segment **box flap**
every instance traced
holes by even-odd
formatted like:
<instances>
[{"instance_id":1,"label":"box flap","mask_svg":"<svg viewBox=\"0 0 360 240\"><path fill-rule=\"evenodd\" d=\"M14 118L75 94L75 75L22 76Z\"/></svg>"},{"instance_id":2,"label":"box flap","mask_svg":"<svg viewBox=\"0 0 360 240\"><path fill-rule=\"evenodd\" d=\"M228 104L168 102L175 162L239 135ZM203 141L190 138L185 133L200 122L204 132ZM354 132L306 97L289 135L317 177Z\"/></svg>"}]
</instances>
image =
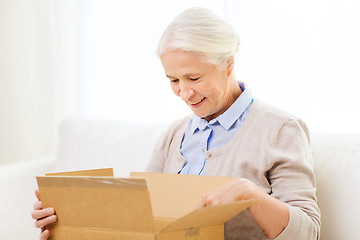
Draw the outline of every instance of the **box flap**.
<instances>
[{"instance_id":1,"label":"box flap","mask_svg":"<svg viewBox=\"0 0 360 240\"><path fill-rule=\"evenodd\" d=\"M62 172L52 173L44 174L47 176L114 176L112 168L105 168L101 169L97 169L85 170L78 171Z\"/></svg>"},{"instance_id":2,"label":"box flap","mask_svg":"<svg viewBox=\"0 0 360 240\"><path fill-rule=\"evenodd\" d=\"M91 177L48 176L44 177L37 177L38 184L42 201L43 207L53 206L59 219L54 226L59 225L83 228L84 227L102 229L116 229L128 231L142 231L153 232L153 219L149 194L145 179L128 179L108 177Z\"/></svg>"},{"instance_id":3,"label":"box flap","mask_svg":"<svg viewBox=\"0 0 360 240\"><path fill-rule=\"evenodd\" d=\"M51 235L50 239L53 240L154 240L155 233L145 232L129 232L117 229L107 229L85 228L62 226L58 225L56 229L51 229Z\"/></svg>"},{"instance_id":4,"label":"box flap","mask_svg":"<svg viewBox=\"0 0 360 240\"><path fill-rule=\"evenodd\" d=\"M194 210L201 200L202 195L230 181L236 180L234 179L236 178L191 175L171 174L160 173L138 172L132 172L129 176L139 178L146 178L150 194L154 218L164 218L177 219Z\"/></svg>"},{"instance_id":5,"label":"box flap","mask_svg":"<svg viewBox=\"0 0 360 240\"><path fill-rule=\"evenodd\" d=\"M175 221L175 219L163 218L156 218L155 216L154 221L154 230L155 232L159 232L166 227Z\"/></svg>"},{"instance_id":6,"label":"box flap","mask_svg":"<svg viewBox=\"0 0 360 240\"><path fill-rule=\"evenodd\" d=\"M223 224L239 213L253 204L257 202L257 200L243 200L245 201L240 201L228 204L216 206L197 209L181 218L172 223L168 226L163 229L162 232L167 232L181 230L185 229L198 228L207 226L211 226Z\"/></svg>"}]
</instances>

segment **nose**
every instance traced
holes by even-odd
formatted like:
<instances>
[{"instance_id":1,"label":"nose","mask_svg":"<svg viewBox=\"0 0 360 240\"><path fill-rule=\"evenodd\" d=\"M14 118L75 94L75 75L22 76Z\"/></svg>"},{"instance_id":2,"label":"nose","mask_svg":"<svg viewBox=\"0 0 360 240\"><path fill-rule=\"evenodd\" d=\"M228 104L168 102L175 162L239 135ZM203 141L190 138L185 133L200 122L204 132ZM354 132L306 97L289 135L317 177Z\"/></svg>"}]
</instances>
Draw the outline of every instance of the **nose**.
<instances>
[{"instance_id":1,"label":"nose","mask_svg":"<svg viewBox=\"0 0 360 240\"><path fill-rule=\"evenodd\" d=\"M180 82L180 90L179 95L182 100L185 101L189 100L189 99L193 94L194 96L195 91L189 86L187 85L189 84L181 84Z\"/></svg>"}]
</instances>

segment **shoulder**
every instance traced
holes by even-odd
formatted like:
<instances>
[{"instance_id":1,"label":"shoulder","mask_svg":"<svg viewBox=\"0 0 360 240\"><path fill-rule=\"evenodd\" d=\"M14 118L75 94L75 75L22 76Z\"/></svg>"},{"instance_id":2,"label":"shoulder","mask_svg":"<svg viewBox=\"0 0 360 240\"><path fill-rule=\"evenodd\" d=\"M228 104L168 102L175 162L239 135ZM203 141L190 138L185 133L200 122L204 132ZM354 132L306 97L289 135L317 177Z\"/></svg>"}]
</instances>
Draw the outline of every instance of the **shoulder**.
<instances>
[{"instance_id":1,"label":"shoulder","mask_svg":"<svg viewBox=\"0 0 360 240\"><path fill-rule=\"evenodd\" d=\"M272 135L278 135L280 131L288 131L303 132L309 140L309 131L307 126L305 122L298 117L278 108L263 102L258 99L254 99L254 102L248 117L253 129L256 129L264 134L266 132Z\"/></svg>"},{"instance_id":2,"label":"shoulder","mask_svg":"<svg viewBox=\"0 0 360 240\"><path fill-rule=\"evenodd\" d=\"M188 122L189 122L190 116L186 116L172 123L163 133L160 137L156 145L151 158L147 166L146 171L153 172L164 172L167 164L169 164L168 159L176 159L178 152L178 147L181 141ZM176 163L176 161L170 161L170 164Z\"/></svg>"},{"instance_id":3,"label":"shoulder","mask_svg":"<svg viewBox=\"0 0 360 240\"><path fill-rule=\"evenodd\" d=\"M269 120L276 122L283 122L291 119L295 120L299 119L297 117L285 111L266 103L258 99L254 99L254 102L252 107L251 110L256 117L259 118L259 117L268 119Z\"/></svg>"},{"instance_id":4,"label":"shoulder","mask_svg":"<svg viewBox=\"0 0 360 240\"><path fill-rule=\"evenodd\" d=\"M165 131L160 138L159 142L157 147L163 148L170 145L171 142L173 142L173 140L178 138L182 138L191 116L189 115L190 116L186 116L175 121L171 124L169 126Z\"/></svg>"},{"instance_id":5,"label":"shoulder","mask_svg":"<svg viewBox=\"0 0 360 240\"><path fill-rule=\"evenodd\" d=\"M191 117L190 115L183 117L173 122L169 127L165 133L168 135L174 135L179 132L182 134L183 134L188 124Z\"/></svg>"}]
</instances>

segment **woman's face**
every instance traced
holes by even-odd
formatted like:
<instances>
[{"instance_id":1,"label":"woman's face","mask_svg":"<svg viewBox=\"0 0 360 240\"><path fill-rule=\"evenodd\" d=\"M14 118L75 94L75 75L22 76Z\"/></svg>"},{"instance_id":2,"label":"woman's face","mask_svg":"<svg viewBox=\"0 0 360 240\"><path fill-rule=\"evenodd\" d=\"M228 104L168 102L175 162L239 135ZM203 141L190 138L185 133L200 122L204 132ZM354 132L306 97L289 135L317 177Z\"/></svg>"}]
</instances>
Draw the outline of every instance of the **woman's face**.
<instances>
[{"instance_id":1,"label":"woman's face","mask_svg":"<svg viewBox=\"0 0 360 240\"><path fill-rule=\"evenodd\" d=\"M216 65L205 62L203 57L200 55L195 53L182 51L166 51L160 56L166 75L169 79L174 94L178 96L190 107L194 114L207 120L208 121L217 117L227 110L240 94L241 90L235 81L230 78L232 66L220 71Z\"/></svg>"}]
</instances>

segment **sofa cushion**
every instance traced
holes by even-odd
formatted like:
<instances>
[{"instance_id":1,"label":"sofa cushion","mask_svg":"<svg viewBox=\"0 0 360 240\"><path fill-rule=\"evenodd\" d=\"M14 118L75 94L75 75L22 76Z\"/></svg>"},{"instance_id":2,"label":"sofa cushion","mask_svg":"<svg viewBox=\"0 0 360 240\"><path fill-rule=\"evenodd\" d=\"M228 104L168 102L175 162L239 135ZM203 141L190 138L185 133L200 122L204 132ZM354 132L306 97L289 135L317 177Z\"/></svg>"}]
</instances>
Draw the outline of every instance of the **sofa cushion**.
<instances>
[{"instance_id":1,"label":"sofa cushion","mask_svg":"<svg viewBox=\"0 0 360 240\"><path fill-rule=\"evenodd\" d=\"M58 151L54 171L66 171L110 167L114 168L115 177L127 177L131 171L144 171L158 138L167 128L169 124L153 125L114 121L105 121L73 118L69 118L60 125ZM344 239L358 239L360 235L358 224L360 220L360 191L360 135L342 135L318 133L311 133L311 143L314 159L314 170L316 175L318 203L322 214L321 239L331 240Z\"/></svg>"},{"instance_id":2,"label":"sofa cushion","mask_svg":"<svg viewBox=\"0 0 360 240\"><path fill-rule=\"evenodd\" d=\"M331 240L340 239L359 239L360 235L359 223L360 219L360 135L344 135L317 133L312 133L312 148L314 160L314 169L317 181L317 190L318 202L321 212L322 218L321 235L321 239Z\"/></svg>"},{"instance_id":3,"label":"sofa cushion","mask_svg":"<svg viewBox=\"0 0 360 240\"><path fill-rule=\"evenodd\" d=\"M131 171L144 171L144 170L151 155L157 140L167 127L167 124L157 125L152 125L115 121L95 120L75 118L70 118L63 121L59 128L59 140L57 157L54 172L78 170L110 167L114 168L114 175L120 177L128 177Z\"/></svg>"}]
</instances>

